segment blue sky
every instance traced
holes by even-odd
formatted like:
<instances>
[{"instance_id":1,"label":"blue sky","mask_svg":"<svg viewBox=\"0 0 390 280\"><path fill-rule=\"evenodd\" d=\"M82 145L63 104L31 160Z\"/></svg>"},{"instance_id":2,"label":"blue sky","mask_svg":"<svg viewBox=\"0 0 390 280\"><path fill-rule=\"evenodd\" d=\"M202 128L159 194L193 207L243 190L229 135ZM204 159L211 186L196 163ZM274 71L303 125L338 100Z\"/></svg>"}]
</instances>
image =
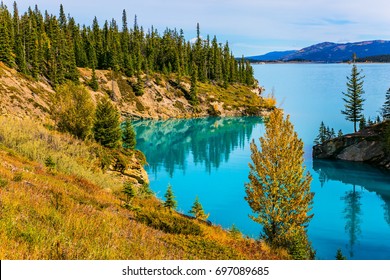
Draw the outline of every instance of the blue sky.
<instances>
[{"instance_id":1,"label":"blue sky","mask_svg":"<svg viewBox=\"0 0 390 280\"><path fill-rule=\"evenodd\" d=\"M387 13L390 9L390 1L386 0L254 0L159 0L70 0L66 1L50 0L44 0L24 1L17 1L20 12L24 12L28 7L37 4L41 11L48 10L49 13L58 15L60 2L64 5L66 14L70 14L81 24L91 25L93 17L96 15L101 25L107 20L116 19L120 26L122 10L126 9L129 24L133 22L134 15L137 15L139 25L143 26L146 30L152 25L162 32L166 27L183 29L187 39L193 38L196 33L196 23L200 23L201 35L216 35L220 43L228 40L234 55L239 56L243 54L247 56L262 54L271 51L297 49L325 41L338 42L351 42L378 39L390 40L390 18ZM11 8L13 1L3 0L4 4Z\"/></svg>"}]
</instances>

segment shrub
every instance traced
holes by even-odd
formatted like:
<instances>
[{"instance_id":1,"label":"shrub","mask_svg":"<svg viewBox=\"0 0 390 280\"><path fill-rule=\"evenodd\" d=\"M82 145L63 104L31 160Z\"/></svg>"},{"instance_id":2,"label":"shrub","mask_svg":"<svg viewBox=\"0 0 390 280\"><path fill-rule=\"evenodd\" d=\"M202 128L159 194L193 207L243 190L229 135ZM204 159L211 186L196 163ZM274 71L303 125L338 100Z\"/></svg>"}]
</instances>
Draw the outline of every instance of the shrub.
<instances>
[{"instance_id":1,"label":"shrub","mask_svg":"<svg viewBox=\"0 0 390 280\"><path fill-rule=\"evenodd\" d=\"M137 79L139 80L135 83L131 82L131 86L136 97L137 96L142 96L144 94L143 83L142 79L140 78Z\"/></svg>"},{"instance_id":2,"label":"shrub","mask_svg":"<svg viewBox=\"0 0 390 280\"><path fill-rule=\"evenodd\" d=\"M0 178L0 188L2 188L6 186L7 186L8 182L6 179Z\"/></svg>"},{"instance_id":3,"label":"shrub","mask_svg":"<svg viewBox=\"0 0 390 280\"><path fill-rule=\"evenodd\" d=\"M124 155L119 152L118 152L114 154L114 170L123 174L127 168L127 163L128 159Z\"/></svg>"},{"instance_id":4,"label":"shrub","mask_svg":"<svg viewBox=\"0 0 390 280\"><path fill-rule=\"evenodd\" d=\"M56 164L51 156L49 155L45 160L45 166L50 170L48 171L53 172L56 166Z\"/></svg>"},{"instance_id":5,"label":"shrub","mask_svg":"<svg viewBox=\"0 0 390 280\"><path fill-rule=\"evenodd\" d=\"M341 249L339 248L337 251L336 256L336 260L346 260L346 258L342 253Z\"/></svg>"},{"instance_id":6,"label":"shrub","mask_svg":"<svg viewBox=\"0 0 390 280\"><path fill-rule=\"evenodd\" d=\"M146 157L143 152L139 150L135 150L134 152L136 158L139 162L142 166L143 165L147 164L147 160Z\"/></svg>"},{"instance_id":7,"label":"shrub","mask_svg":"<svg viewBox=\"0 0 390 280\"><path fill-rule=\"evenodd\" d=\"M56 122L58 130L69 133L80 139L86 139L91 133L95 107L90 94L84 86L76 85L71 83L67 83L55 89L57 90L51 97L51 105L50 103L51 114Z\"/></svg>"},{"instance_id":8,"label":"shrub","mask_svg":"<svg viewBox=\"0 0 390 280\"><path fill-rule=\"evenodd\" d=\"M162 231L166 233L178 234L191 235L201 235L202 232L200 226L196 224L191 220L187 218L175 215L172 215L162 212L153 211L148 213L146 212L138 214L137 220L149 226Z\"/></svg>"},{"instance_id":9,"label":"shrub","mask_svg":"<svg viewBox=\"0 0 390 280\"><path fill-rule=\"evenodd\" d=\"M130 204L131 200L135 197L136 194L131 182L127 182L129 181L125 182L123 188L122 192L125 194L126 198L126 203L129 204Z\"/></svg>"},{"instance_id":10,"label":"shrub","mask_svg":"<svg viewBox=\"0 0 390 280\"><path fill-rule=\"evenodd\" d=\"M231 234L233 238L238 238L242 237L242 234L238 228L233 224L229 231Z\"/></svg>"},{"instance_id":11,"label":"shrub","mask_svg":"<svg viewBox=\"0 0 390 280\"><path fill-rule=\"evenodd\" d=\"M289 253L294 260L311 260L315 258L315 252L312 248L311 244L308 239L307 234L304 230L299 229L299 230L293 232L288 238L285 242L284 246L282 247L286 248Z\"/></svg>"},{"instance_id":12,"label":"shrub","mask_svg":"<svg viewBox=\"0 0 390 280\"><path fill-rule=\"evenodd\" d=\"M139 195L146 198L151 196L153 195L153 191L152 191L147 183L145 183L139 188L138 193Z\"/></svg>"},{"instance_id":13,"label":"shrub","mask_svg":"<svg viewBox=\"0 0 390 280\"><path fill-rule=\"evenodd\" d=\"M18 172L14 174L13 181L16 182L21 182L23 179L23 174L20 172Z\"/></svg>"}]
</instances>

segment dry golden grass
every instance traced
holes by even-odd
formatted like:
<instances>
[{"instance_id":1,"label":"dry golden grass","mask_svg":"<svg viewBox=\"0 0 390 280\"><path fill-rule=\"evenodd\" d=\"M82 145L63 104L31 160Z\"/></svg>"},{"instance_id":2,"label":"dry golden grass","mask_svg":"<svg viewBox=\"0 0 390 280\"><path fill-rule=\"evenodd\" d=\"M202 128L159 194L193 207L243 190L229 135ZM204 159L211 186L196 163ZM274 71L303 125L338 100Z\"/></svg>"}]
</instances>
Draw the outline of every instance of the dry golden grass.
<instances>
[{"instance_id":1,"label":"dry golden grass","mask_svg":"<svg viewBox=\"0 0 390 280\"><path fill-rule=\"evenodd\" d=\"M29 159L38 162L43 166L47 158L51 157L55 163L57 171L85 178L102 187L114 189L120 181L102 172L99 167L100 163L97 153L101 147L93 142L89 143L78 140L71 136L48 130L34 121L29 119L18 119L3 117L0 116L0 144Z\"/></svg>"},{"instance_id":2,"label":"dry golden grass","mask_svg":"<svg viewBox=\"0 0 390 280\"><path fill-rule=\"evenodd\" d=\"M69 137L49 131L33 123L22 122L28 126L30 136L25 134L17 121L0 117L0 259L86 259L90 260L101 259L276 259L289 257L283 252L273 252L261 242L234 235L218 227L184 217L178 213L168 213L154 196L139 195L133 199L130 210L123 207L123 194L119 191L110 192L103 188L116 183L117 178L110 178L111 174L103 174L85 166L85 162L95 159L89 157L88 146ZM165 231L142 222L138 217L155 213L162 223L174 223L185 224L187 228L198 228L199 232L176 233L177 227ZM69 167L53 172L44 166L42 162L48 154L57 159L66 158L58 162Z\"/></svg>"}]
</instances>

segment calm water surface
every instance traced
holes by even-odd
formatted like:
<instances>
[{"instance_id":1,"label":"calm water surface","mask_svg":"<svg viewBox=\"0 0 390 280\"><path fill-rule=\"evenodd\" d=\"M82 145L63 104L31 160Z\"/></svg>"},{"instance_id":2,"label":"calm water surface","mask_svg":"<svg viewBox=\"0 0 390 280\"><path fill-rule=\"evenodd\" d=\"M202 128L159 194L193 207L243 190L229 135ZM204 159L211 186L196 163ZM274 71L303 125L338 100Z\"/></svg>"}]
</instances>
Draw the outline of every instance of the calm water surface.
<instances>
[{"instance_id":1,"label":"calm water surface","mask_svg":"<svg viewBox=\"0 0 390 280\"><path fill-rule=\"evenodd\" d=\"M346 77L350 72L351 66L342 64L294 64L276 65L255 65L255 76L266 89L266 93L273 92L280 105L291 118L299 135L305 142L305 162L307 169L313 176L312 189L315 194L313 210L314 216L309 226L309 236L317 253L317 259L333 259L339 247L349 259L390 259L390 174L363 164L325 161L311 161L311 147L321 121L338 131L351 132L352 124L345 121L340 111L343 107L341 92L345 90ZM212 118L188 120L140 121L135 123L137 135L137 145L146 155L149 165L147 169L151 182L151 187L161 199L169 183L172 185L178 204L178 210L188 213L197 195L206 212L210 213L209 220L226 228L230 228L233 224L245 234L257 238L261 231L261 226L252 221L248 216L251 210L244 199L244 185L248 180L250 153L249 144L252 138L257 140L265 132L261 118L247 117L245 118ZM390 85L390 65L386 64L358 65L366 77L364 86L366 92L365 115L375 119L378 109L383 104L385 92Z\"/></svg>"}]
</instances>

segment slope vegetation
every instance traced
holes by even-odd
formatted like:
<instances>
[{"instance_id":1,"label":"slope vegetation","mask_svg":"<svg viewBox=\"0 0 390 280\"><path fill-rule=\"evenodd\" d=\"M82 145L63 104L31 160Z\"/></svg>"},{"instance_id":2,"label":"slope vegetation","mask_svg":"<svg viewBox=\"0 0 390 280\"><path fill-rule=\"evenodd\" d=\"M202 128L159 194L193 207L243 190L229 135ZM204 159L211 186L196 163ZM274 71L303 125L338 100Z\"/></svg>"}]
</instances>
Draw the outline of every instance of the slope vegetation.
<instances>
[{"instance_id":1,"label":"slope vegetation","mask_svg":"<svg viewBox=\"0 0 390 280\"><path fill-rule=\"evenodd\" d=\"M93 151L98 147L49 130L28 120L21 121L8 117L0 117L0 259L275 259L288 257L285 253L272 251L262 242L242 237L238 231L230 232L204 222L191 219L179 213L167 211L157 199L151 194L146 185L135 185L135 196L130 203L125 203L126 198L122 192L124 178L113 172L102 173L95 168L93 163L98 160ZM56 167L46 164L46 158L51 155ZM56 157L61 152L62 157Z\"/></svg>"}]
</instances>

